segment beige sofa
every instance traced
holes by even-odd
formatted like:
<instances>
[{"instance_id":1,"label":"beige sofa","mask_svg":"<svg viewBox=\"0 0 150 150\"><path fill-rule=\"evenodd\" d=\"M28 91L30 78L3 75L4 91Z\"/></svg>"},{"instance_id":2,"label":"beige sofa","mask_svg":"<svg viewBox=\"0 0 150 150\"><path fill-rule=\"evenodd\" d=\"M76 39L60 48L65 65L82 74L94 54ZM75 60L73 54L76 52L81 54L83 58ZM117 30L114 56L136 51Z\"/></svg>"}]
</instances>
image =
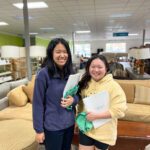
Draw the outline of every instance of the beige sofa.
<instances>
[{"instance_id":1,"label":"beige sofa","mask_svg":"<svg viewBox=\"0 0 150 150\"><path fill-rule=\"evenodd\" d=\"M150 80L116 80L121 86L123 89L126 95L127 99L127 104L128 108L125 114L125 117L123 118L121 118L121 120L136 121L141 122L145 122L150 123Z\"/></svg>"},{"instance_id":2,"label":"beige sofa","mask_svg":"<svg viewBox=\"0 0 150 150\"><path fill-rule=\"evenodd\" d=\"M1 100L1 105L0 118L0 128L1 126L0 133L0 150L37 150L38 146L38 145L35 141L35 134L32 123L32 105L31 103L33 91L34 81L35 77L33 76L32 80L27 83L27 86L22 84L26 82L22 82L15 87L9 90L6 97L1 99L5 99L5 102ZM7 85L0 85L0 89L1 91L1 87L6 87L4 86L8 85L12 83L4 83ZM16 83L14 82L15 85L18 81L17 80ZM8 106L5 108L3 107ZM10 88L5 88L8 89Z\"/></svg>"}]
</instances>

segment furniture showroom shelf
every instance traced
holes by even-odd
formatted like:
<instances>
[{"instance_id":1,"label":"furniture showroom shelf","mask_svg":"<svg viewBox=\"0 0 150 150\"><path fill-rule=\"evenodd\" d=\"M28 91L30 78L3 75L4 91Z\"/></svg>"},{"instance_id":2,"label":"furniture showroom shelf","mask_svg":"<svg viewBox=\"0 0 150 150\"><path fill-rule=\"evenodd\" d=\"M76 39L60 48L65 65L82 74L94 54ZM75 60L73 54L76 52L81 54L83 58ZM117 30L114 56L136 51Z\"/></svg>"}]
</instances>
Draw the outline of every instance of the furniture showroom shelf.
<instances>
[{"instance_id":1,"label":"furniture showroom shelf","mask_svg":"<svg viewBox=\"0 0 150 150\"><path fill-rule=\"evenodd\" d=\"M1 66L11 65L11 63L0 63L0 67Z\"/></svg>"},{"instance_id":2,"label":"furniture showroom shelf","mask_svg":"<svg viewBox=\"0 0 150 150\"><path fill-rule=\"evenodd\" d=\"M8 72L4 72L0 73L0 77L5 75L9 75L13 73L10 71L6 71Z\"/></svg>"},{"instance_id":3,"label":"furniture showroom shelf","mask_svg":"<svg viewBox=\"0 0 150 150\"><path fill-rule=\"evenodd\" d=\"M11 63L0 63L0 71L1 69L0 78L0 83L7 82L7 81L11 81L12 79L12 67Z\"/></svg>"}]
</instances>

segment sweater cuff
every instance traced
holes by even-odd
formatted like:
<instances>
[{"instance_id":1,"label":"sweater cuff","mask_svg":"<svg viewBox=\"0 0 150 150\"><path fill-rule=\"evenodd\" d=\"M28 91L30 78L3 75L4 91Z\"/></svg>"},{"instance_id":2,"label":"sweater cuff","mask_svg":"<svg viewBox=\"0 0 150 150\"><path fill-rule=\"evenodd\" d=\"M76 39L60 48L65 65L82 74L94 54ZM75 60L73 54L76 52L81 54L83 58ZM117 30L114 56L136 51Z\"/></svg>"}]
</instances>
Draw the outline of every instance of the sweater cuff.
<instances>
[{"instance_id":1,"label":"sweater cuff","mask_svg":"<svg viewBox=\"0 0 150 150\"><path fill-rule=\"evenodd\" d=\"M43 133L44 132L44 128L43 130L39 130L35 129L35 132L38 133Z\"/></svg>"},{"instance_id":2,"label":"sweater cuff","mask_svg":"<svg viewBox=\"0 0 150 150\"><path fill-rule=\"evenodd\" d=\"M72 106L75 106L78 102L79 101L79 97L76 95L72 98L74 98L74 100L72 104Z\"/></svg>"}]
</instances>

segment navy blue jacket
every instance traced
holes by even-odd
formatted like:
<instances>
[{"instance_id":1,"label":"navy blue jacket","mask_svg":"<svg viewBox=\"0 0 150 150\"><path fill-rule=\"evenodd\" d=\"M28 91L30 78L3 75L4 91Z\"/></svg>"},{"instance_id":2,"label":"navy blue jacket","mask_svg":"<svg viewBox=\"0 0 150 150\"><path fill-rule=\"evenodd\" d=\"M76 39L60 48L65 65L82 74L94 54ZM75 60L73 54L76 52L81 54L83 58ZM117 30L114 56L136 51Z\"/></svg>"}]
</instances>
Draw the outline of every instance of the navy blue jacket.
<instances>
[{"instance_id":1,"label":"navy blue jacket","mask_svg":"<svg viewBox=\"0 0 150 150\"><path fill-rule=\"evenodd\" d=\"M50 131L55 131L64 129L69 127L73 125L75 121L75 115L73 110L71 111L64 108L60 105L61 103L61 99L63 96L63 91L65 86L68 79L68 76L63 79L58 75L60 74L55 74L53 78L48 75L48 71L47 67L45 67L40 70L36 77L35 82L33 100L33 124L34 128L37 133L40 133L44 131L44 128ZM76 96L75 95L73 104L74 106L77 104L78 100L78 96Z\"/></svg>"}]
</instances>

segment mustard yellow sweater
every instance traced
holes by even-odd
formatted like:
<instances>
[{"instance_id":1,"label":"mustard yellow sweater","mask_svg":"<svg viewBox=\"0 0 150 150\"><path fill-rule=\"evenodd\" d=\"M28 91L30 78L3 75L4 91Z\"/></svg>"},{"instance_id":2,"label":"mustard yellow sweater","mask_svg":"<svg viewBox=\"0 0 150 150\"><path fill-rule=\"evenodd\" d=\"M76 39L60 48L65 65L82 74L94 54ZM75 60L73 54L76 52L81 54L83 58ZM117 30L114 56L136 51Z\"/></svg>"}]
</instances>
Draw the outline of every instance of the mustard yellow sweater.
<instances>
[{"instance_id":1,"label":"mustard yellow sweater","mask_svg":"<svg viewBox=\"0 0 150 150\"><path fill-rule=\"evenodd\" d=\"M94 94L98 93L101 91L108 91L110 99L109 106L109 111L111 115L111 121L108 122L100 127L93 129L86 133L86 135L98 141L111 145L115 145L117 136L117 119L123 117L124 115L124 113L127 107L126 104L126 97L123 90L122 89L119 84L115 81L113 79L111 74L109 74L104 77L104 78L97 82L92 79L90 80L88 84L88 88L84 89L81 93L82 99L91 95ZM78 111L80 112L85 111L84 105L82 100L80 100L78 106Z\"/></svg>"}]
</instances>

